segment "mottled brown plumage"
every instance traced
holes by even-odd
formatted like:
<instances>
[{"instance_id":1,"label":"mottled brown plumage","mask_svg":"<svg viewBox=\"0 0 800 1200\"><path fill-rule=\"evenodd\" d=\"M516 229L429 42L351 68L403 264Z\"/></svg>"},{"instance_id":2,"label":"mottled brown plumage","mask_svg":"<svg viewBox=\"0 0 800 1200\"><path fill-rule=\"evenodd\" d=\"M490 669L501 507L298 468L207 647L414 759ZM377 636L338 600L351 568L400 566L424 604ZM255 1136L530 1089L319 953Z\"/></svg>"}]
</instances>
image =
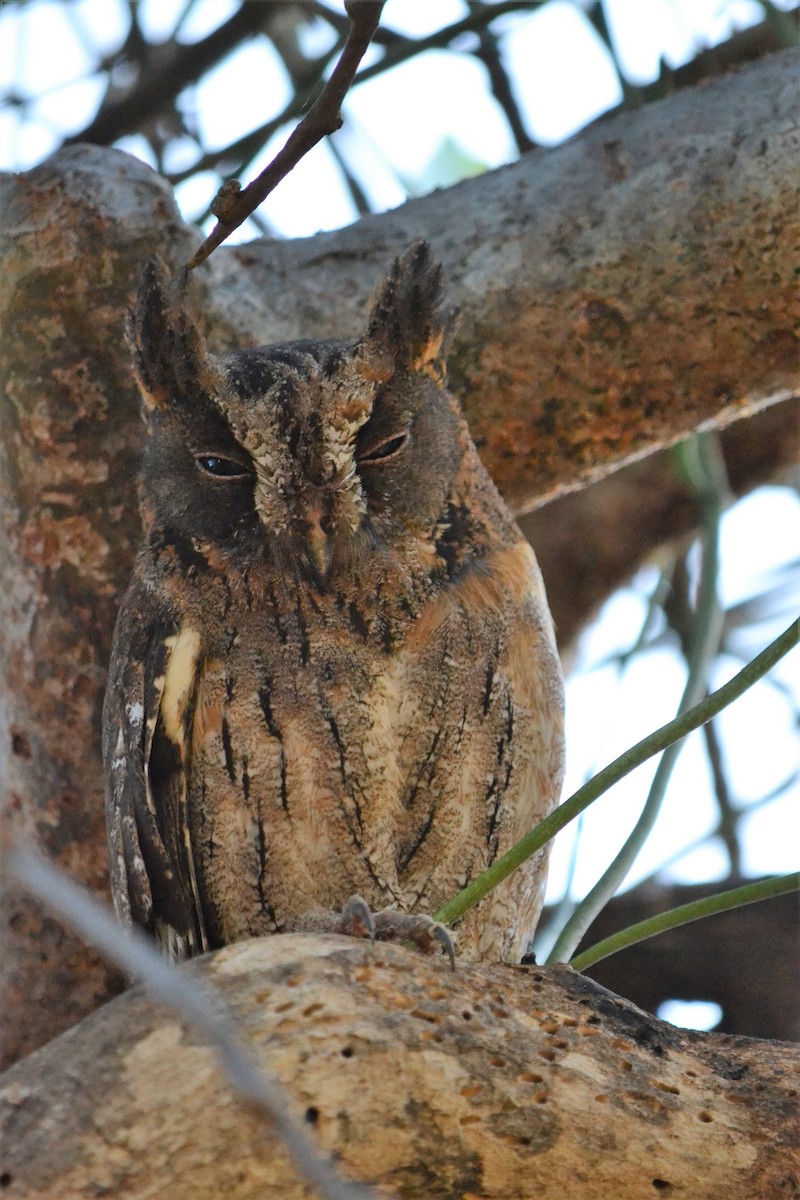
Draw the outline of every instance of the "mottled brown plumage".
<instances>
[{"instance_id":1,"label":"mottled brown plumage","mask_svg":"<svg viewBox=\"0 0 800 1200\"><path fill-rule=\"evenodd\" d=\"M380 288L360 341L296 342L212 358L176 290L155 264L147 270L131 330L148 431L140 485L145 540L117 624L103 721L113 890L120 917L155 931L175 955L186 956L246 937L323 923L357 893L374 909L430 914L552 809L561 785L563 748L562 686L550 619L535 558L480 463L458 406L445 387L440 272L421 243L392 267ZM540 910L544 862L539 855L472 911L455 933L464 957L517 959L524 952Z\"/></svg>"}]
</instances>

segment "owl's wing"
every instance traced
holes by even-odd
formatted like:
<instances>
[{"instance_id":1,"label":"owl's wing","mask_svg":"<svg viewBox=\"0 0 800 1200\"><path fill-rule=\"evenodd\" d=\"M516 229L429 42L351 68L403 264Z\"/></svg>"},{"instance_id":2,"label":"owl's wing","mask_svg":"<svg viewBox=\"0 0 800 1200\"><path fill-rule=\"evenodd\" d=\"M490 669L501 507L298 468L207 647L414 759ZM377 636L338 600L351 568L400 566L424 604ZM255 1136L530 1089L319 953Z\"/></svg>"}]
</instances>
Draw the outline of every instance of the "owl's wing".
<instances>
[{"instance_id":1,"label":"owl's wing","mask_svg":"<svg viewBox=\"0 0 800 1200\"><path fill-rule=\"evenodd\" d=\"M152 603L135 583L126 597L117 623L103 717L103 750L106 784L106 807L112 892L121 923L139 925L152 933L173 958L188 958L209 949L196 875L188 821L187 796L188 759L199 639L191 630L188 638L168 611L152 616Z\"/></svg>"}]
</instances>

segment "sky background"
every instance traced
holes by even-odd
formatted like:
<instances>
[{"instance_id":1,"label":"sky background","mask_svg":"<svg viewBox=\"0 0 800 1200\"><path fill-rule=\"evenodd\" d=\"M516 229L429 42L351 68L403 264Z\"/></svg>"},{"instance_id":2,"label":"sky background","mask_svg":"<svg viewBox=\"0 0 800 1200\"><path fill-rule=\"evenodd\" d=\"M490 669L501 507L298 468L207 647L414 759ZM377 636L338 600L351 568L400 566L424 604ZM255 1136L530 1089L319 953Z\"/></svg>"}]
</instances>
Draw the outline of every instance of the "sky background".
<instances>
[{"instance_id":1,"label":"sky background","mask_svg":"<svg viewBox=\"0 0 800 1200\"><path fill-rule=\"evenodd\" d=\"M455 171L491 169L518 157L504 116L486 87L484 68L466 53L435 50L353 90L344 105L345 125L335 138L358 169L374 208L385 209L455 178ZM34 101L0 106L0 168L21 170L34 165L93 117L107 81L90 73L98 52L114 51L127 30L126 6L119 0L38 0L23 6L8 2L0 8L0 91ZM567 690L568 771L565 796L631 744L673 716L685 681L684 669L668 644L635 658L623 671L613 659L636 643L659 574L650 566L609 602L584 638ZM797 867L799 784L766 804L762 799L797 772L800 755L796 714L800 703L800 667L796 653L718 719L737 805L751 810L743 822L744 870L753 875L791 871ZM542 144L556 144L620 101L622 89L609 51L575 3L553 0L534 12L501 17L502 51L529 134ZM723 519L720 593L724 606L735 605L783 579L795 588L781 613L739 637L742 661L728 656L716 662L710 686L718 687L786 626L799 605L800 501L795 487L765 487L733 507ZM747 0L609 0L606 10L620 60L630 82L643 85L656 79L662 57L672 68L762 17L761 5ZM729 868L723 846L712 840L694 848L716 823L717 815L702 738L694 734L679 759L657 827L626 883L627 888L668 862L664 877L685 882L725 878ZM221 146L280 112L292 94L285 68L271 46L254 39L180 97L180 106L206 146ZM571 871L573 895L583 895L618 849L641 810L655 762L641 768L592 807L583 819L579 850L574 859L575 824L558 837L552 859L549 899L560 899ZM321 143L262 205L261 214L277 237L300 237L348 224L358 215L330 146ZM421 36L466 15L463 0L387 0L382 23L412 36ZM200 0L180 29L180 41L197 41L221 24L238 6L227 0ZM185 0L141 0L140 22L149 39L169 37ZM188 220L201 216L219 186L220 176L209 171L178 186L176 195ZM198 156L197 142L187 136L173 145L166 169L187 170ZM272 159L292 129L287 125L272 138L246 174L251 179ZM305 48L321 54L331 42L321 22L305 31ZM135 135L116 144L152 164L146 141ZM246 240L259 233L250 221L233 239Z\"/></svg>"}]
</instances>

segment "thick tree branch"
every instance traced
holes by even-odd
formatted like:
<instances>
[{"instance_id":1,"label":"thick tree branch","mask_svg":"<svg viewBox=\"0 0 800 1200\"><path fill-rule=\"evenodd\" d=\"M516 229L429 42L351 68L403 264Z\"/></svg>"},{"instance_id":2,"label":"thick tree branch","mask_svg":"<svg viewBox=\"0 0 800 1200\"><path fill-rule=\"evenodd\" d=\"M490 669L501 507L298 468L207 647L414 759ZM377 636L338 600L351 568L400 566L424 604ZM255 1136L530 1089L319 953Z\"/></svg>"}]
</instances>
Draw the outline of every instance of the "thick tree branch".
<instances>
[{"instance_id":1,"label":"thick tree branch","mask_svg":"<svg viewBox=\"0 0 800 1200\"><path fill-rule=\"evenodd\" d=\"M692 1200L740 1200L788 1194L798 1185L793 1092L787 1084L798 1047L675 1030L566 969L466 966L454 974L442 963L390 945L371 946L341 938L287 935L246 942L196 961L185 973L216 991L231 1008L258 1066L279 1079L292 1097L291 1115L307 1124L324 1152L334 1155L343 1174L395 1196L504 1198L631 1200L658 1194L691 1195ZM148 1002L137 987L0 1078L0 1125L5 1152L2 1168L13 1200L77 1200L102 1192L126 1200L155 1195L165 1200L274 1197L289 1200L307 1195L279 1142L234 1098L217 1070L213 1052L173 1016Z\"/></svg>"},{"instance_id":2,"label":"thick tree branch","mask_svg":"<svg viewBox=\"0 0 800 1200\"><path fill-rule=\"evenodd\" d=\"M791 50L701 88L610 119L552 151L530 153L517 164L416 201L343 230L289 243L254 242L210 263L210 302L231 331L246 328L253 341L294 336L300 324L309 337L359 329L367 296L386 259L423 233L443 261L461 320L452 342L449 376L465 405L482 457L515 510L523 513L548 497L686 436L704 424L723 425L800 392L800 344L793 257L800 234L800 163L796 84L800 53Z\"/></svg>"},{"instance_id":3,"label":"thick tree branch","mask_svg":"<svg viewBox=\"0 0 800 1200\"><path fill-rule=\"evenodd\" d=\"M371 1194L342 1180L328 1161L318 1153L305 1129L288 1114L289 1098L276 1081L257 1066L237 1032L231 1016L217 998L163 957L156 943L138 928L121 933L112 907L100 903L28 845L10 845L7 865L9 874L52 912L56 919L70 927L124 971L140 981L146 994L183 1022L184 1026L214 1050L227 1083L237 1099L250 1107L279 1140L299 1175L310 1185L320 1200L372 1200ZM2 1175L8 1185L7 1172Z\"/></svg>"},{"instance_id":4,"label":"thick tree branch","mask_svg":"<svg viewBox=\"0 0 800 1200\"><path fill-rule=\"evenodd\" d=\"M640 566L672 543L676 551L700 523L696 501L686 481L677 473L671 451L664 451L630 464L588 488L567 493L521 518L521 526L535 548L547 585L562 654L567 656L580 632L611 593L626 582ZM747 421L736 422L720 432L727 475L734 494L740 496L762 483L781 481L800 460L800 408L796 399L767 407Z\"/></svg>"}]
</instances>

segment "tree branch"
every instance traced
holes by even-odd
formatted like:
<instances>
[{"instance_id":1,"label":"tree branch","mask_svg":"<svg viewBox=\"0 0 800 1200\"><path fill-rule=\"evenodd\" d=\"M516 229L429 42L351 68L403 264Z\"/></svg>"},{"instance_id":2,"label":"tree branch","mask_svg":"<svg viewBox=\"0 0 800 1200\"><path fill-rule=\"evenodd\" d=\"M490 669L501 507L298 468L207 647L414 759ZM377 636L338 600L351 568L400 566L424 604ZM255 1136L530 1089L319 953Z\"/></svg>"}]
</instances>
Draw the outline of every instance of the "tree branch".
<instances>
[{"instance_id":1,"label":"tree branch","mask_svg":"<svg viewBox=\"0 0 800 1200\"><path fill-rule=\"evenodd\" d=\"M699 527L699 511L691 490L675 470L672 450L665 450L626 466L589 487L562 495L523 517L520 524L534 546L546 583L562 655L568 658L577 636L609 595L629 580L642 564L652 559L657 546L675 553ZM800 458L800 416L796 399L768 407L746 421L736 422L719 432L727 473L736 497L762 484L787 479Z\"/></svg>"},{"instance_id":2,"label":"tree branch","mask_svg":"<svg viewBox=\"0 0 800 1200\"><path fill-rule=\"evenodd\" d=\"M288 1115L289 1099L279 1084L258 1068L245 1048L229 1012L199 982L189 980L176 965L166 961L155 944L138 929L121 932L112 909L101 905L29 846L13 844L6 857L7 874L48 907L60 922L68 925L125 972L139 978L144 991L215 1051L228 1083L237 1097L258 1113L279 1138L281 1147L287 1150L299 1175L313 1185L322 1200L368 1200L371 1194L338 1178L329 1163L322 1159L301 1126Z\"/></svg>"},{"instance_id":3,"label":"tree branch","mask_svg":"<svg viewBox=\"0 0 800 1200\"><path fill-rule=\"evenodd\" d=\"M345 0L345 7L351 22L350 31L338 62L322 91L275 159L242 191L238 182L230 180L221 187L210 209L218 219L216 226L186 264L187 271L197 267L237 228L245 221L279 183L323 137L336 131L342 125L341 105L378 25L385 0Z\"/></svg>"},{"instance_id":4,"label":"tree branch","mask_svg":"<svg viewBox=\"0 0 800 1200\"><path fill-rule=\"evenodd\" d=\"M318 1144L348 1174L391 1196L479 1196L484 1200L533 1195L539 1199L630 1200L657 1194L691 1195L692 1200L742 1200L789 1193L796 1178L795 1101L787 1080L799 1059L797 1046L689 1032L658 1021L567 969L469 965L452 974L446 965L396 946L309 935L281 935L234 945L181 969L188 980L202 982L234 1010L255 1064L278 1079L291 1097L289 1113L312 1129ZM79 1200L102 1191L124 1200L156 1195L162 1200L214 1200L229 1193L239 1200L297 1200L306 1195L278 1140L238 1103L219 1075L212 1051L135 988L77 1028L13 1068L0 1079L0 1123L9 1193L30 1200Z\"/></svg>"},{"instance_id":5,"label":"tree branch","mask_svg":"<svg viewBox=\"0 0 800 1200\"><path fill-rule=\"evenodd\" d=\"M766 902L718 914L709 925L689 924L661 934L657 939L641 942L587 969L591 978L654 1014L666 999L703 1000L719 1003L723 1013L718 1031L754 1037L797 1041L799 1029L796 990L797 896L790 893ZM648 882L613 899L588 932L582 946L586 947L644 919L716 893L723 885L719 883L685 885ZM746 881L731 876L724 883L729 886Z\"/></svg>"},{"instance_id":6,"label":"tree branch","mask_svg":"<svg viewBox=\"0 0 800 1200\"><path fill-rule=\"evenodd\" d=\"M229 329L248 333L254 342L295 336L300 321L309 338L359 332L368 296L386 261L423 233L445 266L451 296L461 309L449 356L451 384L464 404L481 456L509 502L518 513L710 424L720 427L784 398L800 395L800 360L793 265L799 233L796 80L800 54L790 50L706 85L700 98L685 90L663 102L615 116L551 151L534 151L512 166L468 181L342 230L288 243L257 242L227 250L235 266L212 259L209 300ZM326 297L337 295L335 319Z\"/></svg>"},{"instance_id":7,"label":"tree branch","mask_svg":"<svg viewBox=\"0 0 800 1200\"><path fill-rule=\"evenodd\" d=\"M614 954L650 938L681 927L694 921L704 919L751 904L797 892L800 887L800 871L784 876L762 879L698 899L654 915L591 945L571 959L571 964L576 971L584 971Z\"/></svg>"},{"instance_id":8,"label":"tree branch","mask_svg":"<svg viewBox=\"0 0 800 1200\"><path fill-rule=\"evenodd\" d=\"M371 41L386 48L379 61L360 71L354 81L354 86L379 76L387 71L432 49L449 47L452 42L468 33L488 29L491 23L510 12L519 12L520 8L535 8L534 0L497 0L457 22L420 39L406 38L379 26ZM227 168L227 164L242 163L256 155L269 138L283 125L302 113L305 102L304 96L296 93L279 114L222 148L206 152L190 166L167 176L173 186L205 170ZM326 18L337 31L343 31L344 22L332 13L327 13ZM324 59L308 65L311 71L324 67ZM241 165L235 168L234 174L242 169Z\"/></svg>"},{"instance_id":9,"label":"tree branch","mask_svg":"<svg viewBox=\"0 0 800 1200\"><path fill-rule=\"evenodd\" d=\"M129 89L103 104L93 120L84 129L64 140L65 145L87 142L102 145L109 145L116 140L139 129L166 111L184 88L194 83L244 41L262 31L272 15L271 10L280 7L280 0L262 0L257 4L245 3L226 21L201 41L185 45L173 42L169 47L141 44L141 49L149 53L150 58Z\"/></svg>"}]
</instances>

